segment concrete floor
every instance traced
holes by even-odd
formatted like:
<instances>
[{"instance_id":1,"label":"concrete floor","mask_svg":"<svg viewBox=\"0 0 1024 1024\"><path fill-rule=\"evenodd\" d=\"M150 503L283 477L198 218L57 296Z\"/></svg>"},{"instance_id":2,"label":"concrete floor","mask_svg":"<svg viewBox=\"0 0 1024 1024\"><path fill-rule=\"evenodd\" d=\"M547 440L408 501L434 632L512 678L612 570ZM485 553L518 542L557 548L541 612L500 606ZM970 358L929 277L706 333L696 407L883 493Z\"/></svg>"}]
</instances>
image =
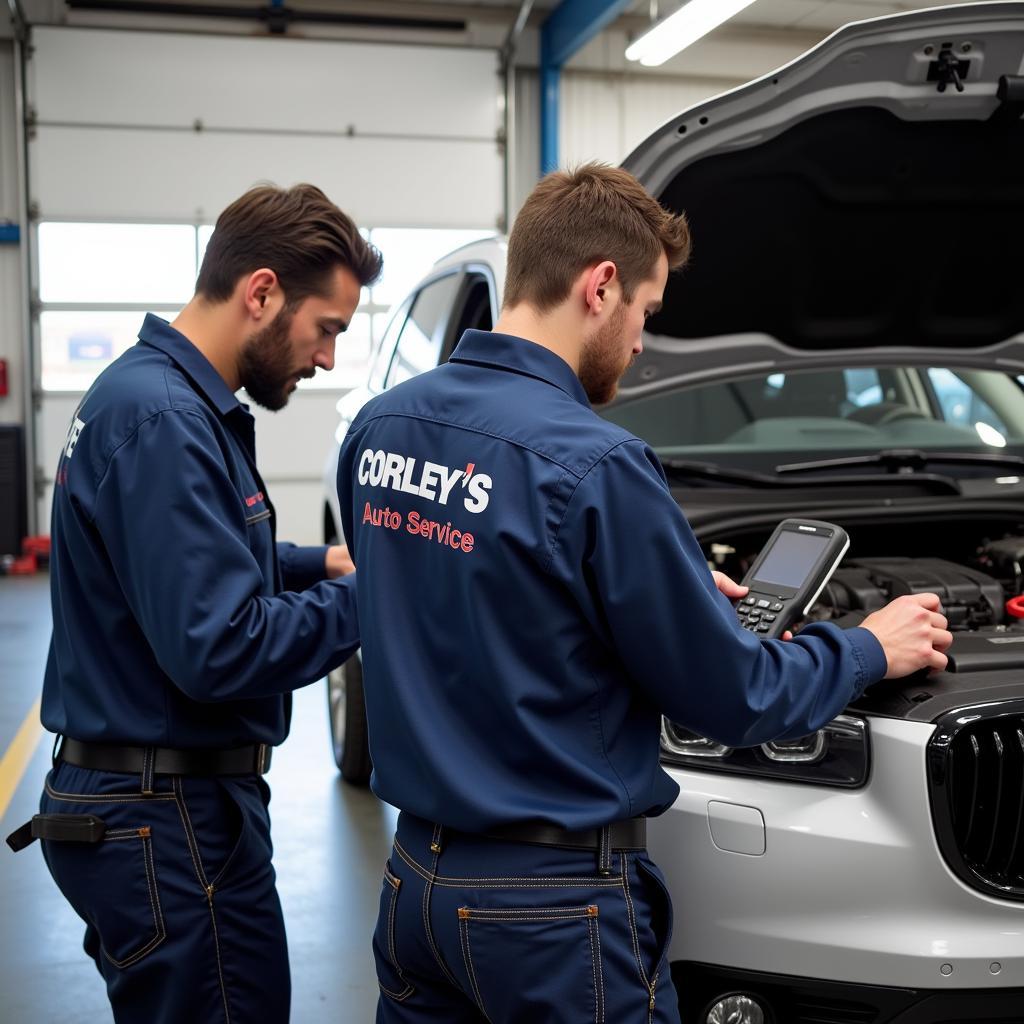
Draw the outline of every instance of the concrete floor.
<instances>
[{"instance_id":1,"label":"concrete floor","mask_svg":"<svg viewBox=\"0 0 1024 1024\"><path fill-rule=\"evenodd\" d=\"M377 989L369 943L379 897L381 867L389 851L396 813L367 792L342 783L329 752L324 685L317 683L296 694L291 737L276 753L268 779L273 789L272 814L278 884L289 934L293 986L292 1019L295 1024L362 1024L373 1021ZM101 978L90 960L81 952L82 924L57 891L46 870L37 844L15 856L2 844L0 862L0 1024L98 1024L112 1020ZM39 694L50 632L48 580L40 577L0 579L0 754L1 758ZM34 814L49 761L52 737L42 739L0 825L3 837Z\"/></svg>"}]
</instances>

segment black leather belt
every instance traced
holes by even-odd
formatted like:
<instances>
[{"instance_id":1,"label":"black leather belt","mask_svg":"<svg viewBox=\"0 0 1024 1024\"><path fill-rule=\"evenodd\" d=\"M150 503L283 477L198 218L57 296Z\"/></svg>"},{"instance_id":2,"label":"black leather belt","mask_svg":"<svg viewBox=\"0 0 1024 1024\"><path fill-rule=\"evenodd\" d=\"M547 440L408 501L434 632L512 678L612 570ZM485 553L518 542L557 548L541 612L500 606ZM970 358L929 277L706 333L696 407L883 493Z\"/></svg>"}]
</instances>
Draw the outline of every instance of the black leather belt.
<instances>
[{"instance_id":1,"label":"black leather belt","mask_svg":"<svg viewBox=\"0 0 1024 1024\"><path fill-rule=\"evenodd\" d=\"M228 749L206 749L186 750L86 743L65 737L60 747L58 757L69 764L90 769L117 773L206 776L264 774L270 769L272 747L263 743Z\"/></svg>"},{"instance_id":2,"label":"black leather belt","mask_svg":"<svg viewBox=\"0 0 1024 1024\"><path fill-rule=\"evenodd\" d=\"M600 851L604 829L570 830L556 826L538 823L522 823L489 828L483 835L489 838L551 846L565 847ZM608 838L603 841L609 849L629 850L642 850L646 848L646 817L636 817L615 822L607 826Z\"/></svg>"}]
</instances>

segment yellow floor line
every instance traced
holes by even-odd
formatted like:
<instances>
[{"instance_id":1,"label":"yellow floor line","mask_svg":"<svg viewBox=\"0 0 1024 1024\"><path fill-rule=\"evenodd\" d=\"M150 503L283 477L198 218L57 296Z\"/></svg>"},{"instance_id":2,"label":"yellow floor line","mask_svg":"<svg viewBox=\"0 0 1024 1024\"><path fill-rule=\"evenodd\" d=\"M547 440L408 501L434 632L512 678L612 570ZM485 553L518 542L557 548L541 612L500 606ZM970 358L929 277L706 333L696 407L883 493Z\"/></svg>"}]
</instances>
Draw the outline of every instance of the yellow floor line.
<instances>
[{"instance_id":1,"label":"yellow floor line","mask_svg":"<svg viewBox=\"0 0 1024 1024\"><path fill-rule=\"evenodd\" d=\"M40 700L37 700L22 723L11 744L0 760L0 819L2 819L44 732L40 719Z\"/></svg>"}]
</instances>

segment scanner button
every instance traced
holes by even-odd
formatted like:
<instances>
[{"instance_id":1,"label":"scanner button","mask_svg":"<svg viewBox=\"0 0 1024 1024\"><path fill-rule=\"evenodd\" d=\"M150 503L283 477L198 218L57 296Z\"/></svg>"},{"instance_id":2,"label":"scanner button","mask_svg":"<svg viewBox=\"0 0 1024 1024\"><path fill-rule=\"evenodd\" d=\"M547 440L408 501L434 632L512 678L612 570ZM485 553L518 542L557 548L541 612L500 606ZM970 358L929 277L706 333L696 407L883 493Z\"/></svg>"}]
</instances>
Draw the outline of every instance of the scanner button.
<instances>
[{"instance_id":1,"label":"scanner button","mask_svg":"<svg viewBox=\"0 0 1024 1024\"><path fill-rule=\"evenodd\" d=\"M744 606L752 606L755 602L755 598L747 596L741 600L740 604Z\"/></svg>"},{"instance_id":2,"label":"scanner button","mask_svg":"<svg viewBox=\"0 0 1024 1024\"><path fill-rule=\"evenodd\" d=\"M771 604L772 603L765 599L758 599L756 603L756 608L766 609L770 608Z\"/></svg>"},{"instance_id":3,"label":"scanner button","mask_svg":"<svg viewBox=\"0 0 1024 1024\"><path fill-rule=\"evenodd\" d=\"M777 614L767 614L767 613L763 615L761 622L771 623L775 622L777 618Z\"/></svg>"},{"instance_id":4,"label":"scanner button","mask_svg":"<svg viewBox=\"0 0 1024 1024\"><path fill-rule=\"evenodd\" d=\"M776 602L770 605L770 610L773 612L782 612L784 605L780 602Z\"/></svg>"},{"instance_id":5,"label":"scanner button","mask_svg":"<svg viewBox=\"0 0 1024 1024\"><path fill-rule=\"evenodd\" d=\"M766 623L763 622L755 627L758 633L766 633L770 630L770 626Z\"/></svg>"}]
</instances>

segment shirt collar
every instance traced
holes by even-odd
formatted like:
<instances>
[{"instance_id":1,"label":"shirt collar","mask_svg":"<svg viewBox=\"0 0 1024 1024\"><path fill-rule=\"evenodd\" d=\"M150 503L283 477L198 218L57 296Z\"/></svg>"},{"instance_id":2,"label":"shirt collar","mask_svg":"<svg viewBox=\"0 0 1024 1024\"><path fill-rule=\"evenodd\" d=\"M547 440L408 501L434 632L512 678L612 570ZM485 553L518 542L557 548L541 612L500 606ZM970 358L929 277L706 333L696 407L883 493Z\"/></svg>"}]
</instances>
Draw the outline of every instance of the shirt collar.
<instances>
[{"instance_id":1,"label":"shirt collar","mask_svg":"<svg viewBox=\"0 0 1024 1024\"><path fill-rule=\"evenodd\" d=\"M547 348L523 338L505 334L470 329L464 333L449 361L481 365L529 376L555 386L584 406L590 406L586 393L577 375L563 358Z\"/></svg>"},{"instance_id":2,"label":"shirt collar","mask_svg":"<svg viewBox=\"0 0 1024 1024\"><path fill-rule=\"evenodd\" d=\"M160 317L150 313L146 317L138 338L165 353L184 371L198 389L223 417L237 408L244 408L214 367L191 341Z\"/></svg>"}]
</instances>

